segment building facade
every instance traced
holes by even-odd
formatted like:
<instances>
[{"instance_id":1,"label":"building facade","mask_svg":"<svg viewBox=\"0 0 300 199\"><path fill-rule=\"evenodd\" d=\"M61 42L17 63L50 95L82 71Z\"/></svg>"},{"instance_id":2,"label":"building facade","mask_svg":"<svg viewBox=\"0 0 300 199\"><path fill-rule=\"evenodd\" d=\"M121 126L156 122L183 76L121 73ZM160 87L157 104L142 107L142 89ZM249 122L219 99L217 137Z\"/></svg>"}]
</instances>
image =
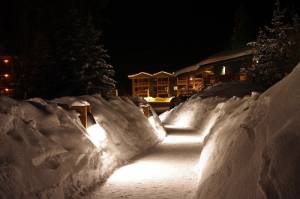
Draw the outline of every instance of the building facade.
<instances>
[{"instance_id":1,"label":"building facade","mask_svg":"<svg viewBox=\"0 0 300 199\"><path fill-rule=\"evenodd\" d=\"M244 49L222 52L209 57L194 65L180 69L175 74L177 78L177 96L187 95L189 96L195 93L200 91L207 86L215 85L220 82L239 81L243 81L248 79L246 72L246 68L251 67L253 62L252 62L255 50L251 48L244 48Z\"/></svg>"},{"instance_id":2,"label":"building facade","mask_svg":"<svg viewBox=\"0 0 300 199\"><path fill-rule=\"evenodd\" d=\"M220 82L239 81L243 81L248 79L246 72L246 68L251 67L253 62L253 58L255 51L253 48L244 48L244 49L222 52L209 57L194 65L180 69L174 73L170 73L163 71L153 74L142 72L128 76L132 81L132 96L151 97L191 96L208 86L212 86Z\"/></svg>"},{"instance_id":3,"label":"building facade","mask_svg":"<svg viewBox=\"0 0 300 199\"><path fill-rule=\"evenodd\" d=\"M163 97L161 98L174 96L175 90L174 92L176 82L175 75L164 71L160 71L160 72L152 74L144 72L142 72L135 74L129 75L128 77L132 82L132 96L149 97Z\"/></svg>"}]
</instances>

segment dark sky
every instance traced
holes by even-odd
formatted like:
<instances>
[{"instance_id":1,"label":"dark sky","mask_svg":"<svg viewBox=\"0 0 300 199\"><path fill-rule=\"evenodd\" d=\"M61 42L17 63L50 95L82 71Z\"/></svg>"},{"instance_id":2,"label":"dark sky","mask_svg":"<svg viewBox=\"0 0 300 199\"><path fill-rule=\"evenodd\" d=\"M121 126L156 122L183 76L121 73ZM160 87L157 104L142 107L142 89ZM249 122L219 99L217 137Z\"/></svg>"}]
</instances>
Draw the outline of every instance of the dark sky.
<instances>
[{"instance_id":1,"label":"dark sky","mask_svg":"<svg viewBox=\"0 0 300 199\"><path fill-rule=\"evenodd\" d=\"M126 75L140 71L155 72L162 70L173 72L180 68L194 64L206 57L217 52L231 48L231 38L235 22L236 11L243 5L243 18L247 18L247 35L246 40L251 40L255 39L258 28L265 24L269 23L272 16L272 12L275 0L247 0L237 2L233 0L225 0L227 1L215 0L197 1L198 3L187 1L139 0L141 1L121 0L69 0L63 1L55 0L46 2L39 0L31 0L37 4L41 4L49 14L40 13L41 17L55 17L56 13L63 12L72 6L79 7L84 13L88 10L101 25L103 32L105 47L111 57L109 61L115 68L119 85L124 90L128 90L129 82ZM14 25L15 21L22 19L21 13L24 6L29 6L26 0L12 0L2 2L0 17L0 43L4 44L10 53L18 52L13 48L17 45L13 42L20 32ZM287 5L293 9L299 8L299 4L298 0L281 0L282 4ZM40 24L46 19L41 19L33 14L32 18L36 19L35 23ZM41 25L47 28L51 27L51 18L48 23Z\"/></svg>"}]
</instances>

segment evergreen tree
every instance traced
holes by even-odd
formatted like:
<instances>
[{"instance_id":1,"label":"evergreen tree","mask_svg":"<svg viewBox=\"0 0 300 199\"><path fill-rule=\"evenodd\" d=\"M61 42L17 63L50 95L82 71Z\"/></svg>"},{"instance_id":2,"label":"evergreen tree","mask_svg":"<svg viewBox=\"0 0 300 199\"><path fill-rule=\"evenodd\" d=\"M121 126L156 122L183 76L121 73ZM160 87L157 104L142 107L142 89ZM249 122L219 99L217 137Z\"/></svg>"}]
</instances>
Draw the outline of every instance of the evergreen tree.
<instances>
[{"instance_id":1,"label":"evergreen tree","mask_svg":"<svg viewBox=\"0 0 300 199\"><path fill-rule=\"evenodd\" d=\"M254 57L254 61L255 67L250 69L250 74L255 83L259 86L264 90L268 88L284 77L287 68L291 65L290 60L290 55L289 53L293 43L288 36L287 31L292 27L283 23L284 15L285 11L280 9L280 4L279 0L275 4L275 8L273 12L273 17L270 26L265 26L264 29L260 29L256 42L249 44L254 47L257 51Z\"/></svg>"},{"instance_id":2,"label":"evergreen tree","mask_svg":"<svg viewBox=\"0 0 300 199\"><path fill-rule=\"evenodd\" d=\"M101 93L103 94L108 93L115 88L115 81L113 80L114 72L112 65L107 64L106 59L109 57L100 42L101 36L101 32L96 30L92 23L92 19L93 18L89 17L85 26L83 26L80 33L79 33L81 38L84 38L81 49L81 54L83 57L82 63L80 69L80 81L81 93L86 94Z\"/></svg>"},{"instance_id":3,"label":"evergreen tree","mask_svg":"<svg viewBox=\"0 0 300 199\"><path fill-rule=\"evenodd\" d=\"M60 88L60 95L75 95L101 93L104 94L115 88L115 81L113 80L114 72L113 67L106 62L107 56L106 52L101 44L101 32L95 29L90 16L87 20L79 17L76 10L72 10L66 17L66 21L60 29L56 36L57 46L56 52L57 68L56 78L59 82L58 88Z\"/></svg>"},{"instance_id":4,"label":"evergreen tree","mask_svg":"<svg viewBox=\"0 0 300 199\"><path fill-rule=\"evenodd\" d=\"M76 10L71 10L63 17L62 24L58 27L58 31L55 33L55 37L54 39L55 43L55 47L54 56L56 61L53 77L56 81L53 89L56 90L56 95L60 96L65 95L77 95L80 88L79 80L80 78L80 67L82 63L81 51L82 41L85 38L80 38L79 32L80 32L83 23L78 14Z\"/></svg>"}]
</instances>

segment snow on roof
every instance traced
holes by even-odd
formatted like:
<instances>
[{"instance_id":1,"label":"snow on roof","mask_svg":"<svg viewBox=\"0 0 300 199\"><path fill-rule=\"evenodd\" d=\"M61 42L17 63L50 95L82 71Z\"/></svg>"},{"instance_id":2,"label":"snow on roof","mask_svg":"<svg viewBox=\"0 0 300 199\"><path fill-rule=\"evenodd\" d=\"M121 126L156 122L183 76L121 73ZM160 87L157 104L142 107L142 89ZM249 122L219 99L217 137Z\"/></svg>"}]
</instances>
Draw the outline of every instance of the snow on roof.
<instances>
[{"instance_id":1,"label":"snow on roof","mask_svg":"<svg viewBox=\"0 0 300 199\"><path fill-rule=\"evenodd\" d=\"M128 75L128 78L133 78L141 76L150 76L148 77L153 76L151 74L144 72L140 72L136 74Z\"/></svg>"},{"instance_id":2,"label":"snow on roof","mask_svg":"<svg viewBox=\"0 0 300 199\"><path fill-rule=\"evenodd\" d=\"M165 75L170 76L174 76L174 74L164 71L160 71L160 72L155 73L151 76L155 77L161 75L167 76Z\"/></svg>"},{"instance_id":3,"label":"snow on roof","mask_svg":"<svg viewBox=\"0 0 300 199\"><path fill-rule=\"evenodd\" d=\"M175 72L176 77L177 76L186 73L192 72L197 70L203 66L214 63L223 61L237 58L245 56L254 54L255 50L252 48L248 47L246 48L237 50L221 52L211 56L201 61L197 64L183 68Z\"/></svg>"},{"instance_id":4,"label":"snow on roof","mask_svg":"<svg viewBox=\"0 0 300 199\"><path fill-rule=\"evenodd\" d=\"M143 77L147 76L150 77L156 77L161 75L166 76L166 75L169 76L174 76L174 74L164 71L162 71L152 74L144 72L141 72L136 74L128 75L128 78L132 78Z\"/></svg>"},{"instance_id":5,"label":"snow on roof","mask_svg":"<svg viewBox=\"0 0 300 199\"><path fill-rule=\"evenodd\" d=\"M187 73L198 70L199 68L199 66L197 65L191 65L193 66L189 66L181 69L175 72L176 77L177 76L182 74Z\"/></svg>"},{"instance_id":6,"label":"snow on roof","mask_svg":"<svg viewBox=\"0 0 300 199\"><path fill-rule=\"evenodd\" d=\"M201 66L200 67L205 65L214 63L227 60L233 59L245 56L254 54L255 50L252 48L245 48L243 49L235 50L231 51L227 51L219 53L218 53L203 60L198 63L197 65Z\"/></svg>"},{"instance_id":7,"label":"snow on roof","mask_svg":"<svg viewBox=\"0 0 300 199\"><path fill-rule=\"evenodd\" d=\"M76 101L75 101L70 105L73 106L86 106L90 105L90 103L86 101L78 100Z\"/></svg>"}]
</instances>

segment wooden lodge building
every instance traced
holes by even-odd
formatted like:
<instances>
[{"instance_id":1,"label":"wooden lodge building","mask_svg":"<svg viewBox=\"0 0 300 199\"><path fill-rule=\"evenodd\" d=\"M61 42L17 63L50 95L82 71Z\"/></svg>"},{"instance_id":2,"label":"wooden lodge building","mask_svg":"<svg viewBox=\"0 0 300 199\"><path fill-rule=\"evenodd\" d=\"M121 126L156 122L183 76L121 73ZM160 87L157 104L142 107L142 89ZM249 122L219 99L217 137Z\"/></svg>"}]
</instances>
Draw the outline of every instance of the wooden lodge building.
<instances>
[{"instance_id":1,"label":"wooden lodge building","mask_svg":"<svg viewBox=\"0 0 300 199\"><path fill-rule=\"evenodd\" d=\"M238 50L227 51L216 54L205 59L194 65L180 69L174 73L170 73L162 71L154 74L143 72L127 76L132 80L132 96L150 97L160 97L183 96L190 96L195 93L200 91L207 86L215 85L220 82L237 81L243 81L248 79L245 70L245 68L252 66L252 62L255 51L253 48L246 48Z\"/></svg>"},{"instance_id":2,"label":"wooden lodge building","mask_svg":"<svg viewBox=\"0 0 300 199\"><path fill-rule=\"evenodd\" d=\"M252 66L252 62L255 51L253 48L244 48L244 49L222 52L209 57L199 62L198 64L187 67L177 71L175 74L177 78L177 96L185 95L189 96L201 90L207 86L215 85L220 82L237 81L243 81L247 79L245 68Z\"/></svg>"},{"instance_id":3,"label":"wooden lodge building","mask_svg":"<svg viewBox=\"0 0 300 199\"><path fill-rule=\"evenodd\" d=\"M169 97L174 96L175 75L164 71L160 71L160 72L153 74L142 72L128 76L128 78L132 80L132 95L134 96L147 97Z\"/></svg>"}]
</instances>

